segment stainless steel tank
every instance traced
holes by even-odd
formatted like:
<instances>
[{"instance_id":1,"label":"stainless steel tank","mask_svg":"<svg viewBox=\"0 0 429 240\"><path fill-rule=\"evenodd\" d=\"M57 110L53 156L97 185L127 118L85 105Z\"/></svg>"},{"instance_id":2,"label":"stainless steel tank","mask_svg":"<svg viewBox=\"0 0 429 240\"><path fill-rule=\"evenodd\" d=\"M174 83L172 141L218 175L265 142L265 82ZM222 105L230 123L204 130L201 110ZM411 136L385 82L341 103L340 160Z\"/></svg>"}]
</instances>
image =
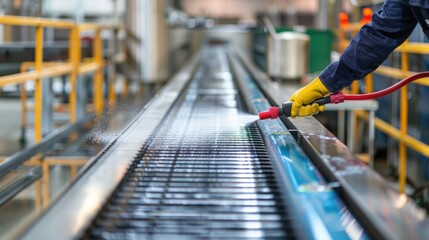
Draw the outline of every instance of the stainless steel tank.
<instances>
[{"instance_id":1,"label":"stainless steel tank","mask_svg":"<svg viewBox=\"0 0 429 240\"><path fill-rule=\"evenodd\" d=\"M281 32L283 33L278 33L274 36L268 36L267 63L268 74L272 77L287 80L299 80L303 78L308 71L309 43L309 36L303 33L291 32Z\"/></svg>"}]
</instances>

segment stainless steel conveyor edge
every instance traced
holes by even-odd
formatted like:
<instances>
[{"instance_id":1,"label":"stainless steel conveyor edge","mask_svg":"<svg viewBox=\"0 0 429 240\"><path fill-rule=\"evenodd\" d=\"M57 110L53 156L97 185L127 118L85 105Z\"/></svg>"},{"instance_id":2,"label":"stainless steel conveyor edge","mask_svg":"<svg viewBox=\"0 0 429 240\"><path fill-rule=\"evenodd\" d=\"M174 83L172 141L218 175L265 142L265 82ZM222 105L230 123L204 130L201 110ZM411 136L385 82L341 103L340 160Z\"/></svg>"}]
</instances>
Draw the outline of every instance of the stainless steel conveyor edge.
<instances>
[{"instance_id":1,"label":"stainless steel conveyor edge","mask_svg":"<svg viewBox=\"0 0 429 240\"><path fill-rule=\"evenodd\" d=\"M82 231L87 227L119 183L123 177L132 161L149 135L167 113L174 102L186 86L192 77L194 72L198 65L201 54L198 52L173 76L170 82L157 93L132 122L109 145L90 161L89 165L79 175L49 206L40 216L34 216L20 228L12 232L8 235L8 239L73 239L81 235ZM135 134L137 130L140 134Z\"/></svg>"},{"instance_id":2,"label":"stainless steel conveyor edge","mask_svg":"<svg viewBox=\"0 0 429 240\"><path fill-rule=\"evenodd\" d=\"M336 189L342 199L370 235L377 239L425 239L429 234L429 221L424 210L418 208L413 201L405 195L401 195L377 173L363 163L351 153L349 149L313 117L291 119L287 118L281 119L288 128L296 131L296 138L307 154L329 182L336 182L341 185ZM241 60L252 75L267 98L269 98L272 104L281 105L279 101L270 96L270 93L276 92L274 84L265 73L256 68L243 52L238 51Z\"/></svg>"},{"instance_id":3,"label":"stainless steel conveyor edge","mask_svg":"<svg viewBox=\"0 0 429 240\"><path fill-rule=\"evenodd\" d=\"M281 184L285 200L289 198L293 205L293 211L296 219L300 224L300 237L304 239L368 239L367 233L348 210L333 188L339 186L335 183L327 183L321 174L301 148L299 144L294 138L293 134L296 134L296 130L290 130L278 119L265 121L257 121L259 129L264 138L265 143L276 171L278 182ZM231 64L241 92L245 95L244 99L248 100L248 107L254 114L269 107L269 103L255 83L252 77L233 54L230 54Z\"/></svg>"}]
</instances>

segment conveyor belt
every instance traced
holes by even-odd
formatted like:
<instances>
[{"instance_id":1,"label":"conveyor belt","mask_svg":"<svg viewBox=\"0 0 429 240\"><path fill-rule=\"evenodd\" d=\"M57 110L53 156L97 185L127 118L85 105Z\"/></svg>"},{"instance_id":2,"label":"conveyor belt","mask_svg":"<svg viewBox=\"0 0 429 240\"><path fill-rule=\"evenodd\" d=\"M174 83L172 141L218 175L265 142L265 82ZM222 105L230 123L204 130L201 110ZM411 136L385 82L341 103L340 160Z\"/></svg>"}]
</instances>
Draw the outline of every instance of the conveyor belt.
<instances>
[{"instance_id":1,"label":"conveyor belt","mask_svg":"<svg viewBox=\"0 0 429 240\"><path fill-rule=\"evenodd\" d=\"M216 237L237 238L250 237L254 238L273 237L284 239L293 239L295 235L293 226L287 211L287 206L279 191L268 155L255 122L248 122L250 118L240 110L237 95L228 65L225 52L214 49L207 55L189 88L162 123L157 128L135 159L126 176L86 233L86 237L91 238L118 239L148 237L170 237L179 235L183 237Z\"/></svg>"}]
</instances>

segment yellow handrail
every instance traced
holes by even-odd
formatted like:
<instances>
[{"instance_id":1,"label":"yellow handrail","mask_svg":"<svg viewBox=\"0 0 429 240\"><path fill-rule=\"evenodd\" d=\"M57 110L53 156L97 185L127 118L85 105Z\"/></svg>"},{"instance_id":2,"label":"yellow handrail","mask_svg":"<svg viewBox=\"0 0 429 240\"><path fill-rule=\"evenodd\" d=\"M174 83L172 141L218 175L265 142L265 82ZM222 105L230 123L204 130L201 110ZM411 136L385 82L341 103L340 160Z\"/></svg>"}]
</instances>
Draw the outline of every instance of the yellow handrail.
<instances>
[{"instance_id":1,"label":"yellow handrail","mask_svg":"<svg viewBox=\"0 0 429 240\"><path fill-rule=\"evenodd\" d=\"M398 79L402 79L408 77L417 73L418 72L408 71L404 71L400 69L395 68L386 66L380 66L373 72L381 75ZM424 78L412 82L415 84L423 85L425 86L429 86L429 78Z\"/></svg>"},{"instance_id":2,"label":"yellow handrail","mask_svg":"<svg viewBox=\"0 0 429 240\"><path fill-rule=\"evenodd\" d=\"M81 31L85 31L90 30L92 31L101 29L103 27L101 26L96 24L90 23L81 23L83 24L79 24L78 26Z\"/></svg>"},{"instance_id":3,"label":"yellow handrail","mask_svg":"<svg viewBox=\"0 0 429 240\"><path fill-rule=\"evenodd\" d=\"M406 41L406 42L401 45L397 48L394 50L397 52L405 53L424 54L429 54L429 44L425 43L415 43Z\"/></svg>"},{"instance_id":4,"label":"yellow handrail","mask_svg":"<svg viewBox=\"0 0 429 240\"><path fill-rule=\"evenodd\" d=\"M401 136L401 133L399 129L392 125L379 118L375 118L375 124L376 128L393 138L399 141L403 141L408 147L420 153L425 157L429 157L429 145L409 135L403 136ZM367 121L368 121L369 117L368 118L368 113L365 112L360 110L356 110L356 114L361 118Z\"/></svg>"},{"instance_id":5,"label":"yellow handrail","mask_svg":"<svg viewBox=\"0 0 429 240\"><path fill-rule=\"evenodd\" d=\"M398 52L405 53L422 54L429 54L429 44L425 43L423 43L405 42L393 51ZM350 44L350 41L343 39L341 39L338 44L338 49L339 47L340 52L344 51L346 47Z\"/></svg>"},{"instance_id":6,"label":"yellow handrail","mask_svg":"<svg viewBox=\"0 0 429 240\"><path fill-rule=\"evenodd\" d=\"M22 84L22 93L25 89L24 82L32 80L36 81L35 94L35 141L39 142L42 137L42 85L41 81L46 78L64 75L69 75L71 91L69 96L70 108L70 123L76 122L76 84L78 76L90 72L94 72L94 99L95 111L100 114L103 109L103 69L106 65L104 61L102 50L103 46L101 35L101 30L110 30L123 29L123 26L110 26L87 23L78 24L68 21L61 21L41 18L14 16L0 16L0 25L28 26L36 28L35 39L35 61L31 63L25 62L21 67L21 73L7 75L0 77L0 87L12 84ZM69 30L69 57L68 62L56 63L44 63L43 58L43 34L44 28L59 28ZM93 48L93 57L90 62L81 63L81 56L80 52L81 46L80 31L94 31ZM109 81L109 89L112 89L113 81ZM30 65L35 70L27 72ZM110 61L116 61L113 57ZM26 95L21 95L26 98Z\"/></svg>"},{"instance_id":7,"label":"yellow handrail","mask_svg":"<svg viewBox=\"0 0 429 240\"><path fill-rule=\"evenodd\" d=\"M71 64L67 63L61 63L51 66L47 67L43 67L39 72L34 71L18 73L16 74L12 74L0 77L0 87L3 87L8 85L15 84L23 83L27 81L34 80L40 78L46 78L64 75L70 73L73 67ZM46 61L45 63L42 65L45 65ZM34 67L34 64L30 64L33 65Z\"/></svg>"},{"instance_id":8,"label":"yellow handrail","mask_svg":"<svg viewBox=\"0 0 429 240\"><path fill-rule=\"evenodd\" d=\"M0 23L6 25L25 26L36 27L40 27L57 28L70 29L74 27L75 23L68 21L64 21L49 19L42 18L28 17L16 16L4 15L0 15Z\"/></svg>"}]
</instances>

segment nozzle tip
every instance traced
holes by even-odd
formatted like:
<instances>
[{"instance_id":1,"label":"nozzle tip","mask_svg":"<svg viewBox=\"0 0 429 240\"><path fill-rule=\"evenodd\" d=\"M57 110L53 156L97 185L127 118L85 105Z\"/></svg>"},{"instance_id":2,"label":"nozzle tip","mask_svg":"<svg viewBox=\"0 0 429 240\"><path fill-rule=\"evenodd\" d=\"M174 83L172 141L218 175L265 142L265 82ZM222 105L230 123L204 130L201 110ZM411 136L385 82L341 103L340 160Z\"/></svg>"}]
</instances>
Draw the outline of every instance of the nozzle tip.
<instances>
[{"instance_id":1,"label":"nozzle tip","mask_svg":"<svg viewBox=\"0 0 429 240\"><path fill-rule=\"evenodd\" d=\"M264 111L259 113L259 119L262 120L267 119L269 118L274 119L278 118L279 114L279 108L277 107L271 107L268 111Z\"/></svg>"},{"instance_id":2,"label":"nozzle tip","mask_svg":"<svg viewBox=\"0 0 429 240\"><path fill-rule=\"evenodd\" d=\"M270 118L271 118L271 113L268 111L264 111L259 113L259 118L260 120L264 120Z\"/></svg>"}]
</instances>

